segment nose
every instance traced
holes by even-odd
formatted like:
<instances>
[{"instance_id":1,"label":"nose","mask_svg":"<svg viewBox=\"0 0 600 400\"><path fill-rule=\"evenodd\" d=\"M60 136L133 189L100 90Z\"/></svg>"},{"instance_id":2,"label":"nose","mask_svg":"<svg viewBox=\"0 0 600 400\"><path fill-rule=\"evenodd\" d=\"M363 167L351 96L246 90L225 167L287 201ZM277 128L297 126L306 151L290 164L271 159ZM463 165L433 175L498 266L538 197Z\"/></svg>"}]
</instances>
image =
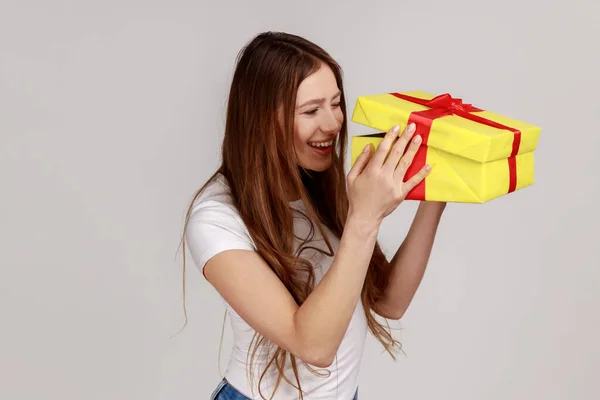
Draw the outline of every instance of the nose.
<instances>
[{"instance_id":1,"label":"nose","mask_svg":"<svg viewBox=\"0 0 600 400\"><path fill-rule=\"evenodd\" d=\"M341 128L341 124L337 117L335 112L332 110L322 117L324 118L321 124L321 131L325 133L332 134L337 134Z\"/></svg>"}]
</instances>

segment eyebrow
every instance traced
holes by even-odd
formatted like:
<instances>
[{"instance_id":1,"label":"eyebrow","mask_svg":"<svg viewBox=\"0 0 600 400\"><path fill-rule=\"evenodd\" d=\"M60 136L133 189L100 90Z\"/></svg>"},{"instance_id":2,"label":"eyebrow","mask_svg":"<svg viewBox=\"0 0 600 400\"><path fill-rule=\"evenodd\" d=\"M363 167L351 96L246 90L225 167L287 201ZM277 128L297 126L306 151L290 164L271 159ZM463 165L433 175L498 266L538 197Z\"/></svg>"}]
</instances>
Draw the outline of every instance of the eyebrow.
<instances>
[{"instance_id":1,"label":"eyebrow","mask_svg":"<svg viewBox=\"0 0 600 400\"><path fill-rule=\"evenodd\" d=\"M318 104L322 103L327 99L323 98L319 98L321 99L313 99L306 102L298 106L297 108L301 108L308 105L314 104ZM340 90L331 98L334 99L342 94L341 90Z\"/></svg>"}]
</instances>

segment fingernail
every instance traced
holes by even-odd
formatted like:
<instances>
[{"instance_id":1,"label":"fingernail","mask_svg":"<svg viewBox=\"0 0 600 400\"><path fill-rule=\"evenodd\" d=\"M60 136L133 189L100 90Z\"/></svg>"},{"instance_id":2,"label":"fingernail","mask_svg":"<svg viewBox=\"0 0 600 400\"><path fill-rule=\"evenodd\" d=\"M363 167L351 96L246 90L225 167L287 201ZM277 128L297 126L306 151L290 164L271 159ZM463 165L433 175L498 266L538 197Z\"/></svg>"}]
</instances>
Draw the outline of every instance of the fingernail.
<instances>
[{"instance_id":1,"label":"fingernail","mask_svg":"<svg viewBox=\"0 0 600 400\"><path fill-rule=\"evenodd\" d=\"M413 133L415 131L416 127L417 126L413 123L412 123L408 125L407 130L408 133Z\"/></svg>"},{"instance_id":2,"label":"fingernail","mask_svg":"<svg viewBox=\"0 0 600 400\"><path fill-rule=\"evenodd\" d=\"M420 135L417 135L414 140L415 145L416 144L420 144L422 140Z\"/></svg>"},{"instance_id":3,"label":"fingernail","mask_svg":"<svg viewBox=\"0 0 600 400\"><path fill-rule=\"evenodd\" d=\"M425 167L425 171L428 172L432 169L432 166L429 164L428 163Z\"/></svg>"},{"instance_id":4,"label":"fingernail","mask_svg":"<svg viewBox=\"0 0 600 400\"><path fill-rule=\"evenodd\" d=\"M363 153L367 153L370 149L370 145L366 145L364 149L363 148Z\"/></svg>"},{"instance_id":5,"label":"fingernail","mask_svg":"<svg viewBox=\"0 0 600 400\"><path fill-rule=\"evenodd\" d=\"M400 128L399 125L395 125L392 129L392 133L396 133L398 132Z\"/></svg>"}]
</instances>

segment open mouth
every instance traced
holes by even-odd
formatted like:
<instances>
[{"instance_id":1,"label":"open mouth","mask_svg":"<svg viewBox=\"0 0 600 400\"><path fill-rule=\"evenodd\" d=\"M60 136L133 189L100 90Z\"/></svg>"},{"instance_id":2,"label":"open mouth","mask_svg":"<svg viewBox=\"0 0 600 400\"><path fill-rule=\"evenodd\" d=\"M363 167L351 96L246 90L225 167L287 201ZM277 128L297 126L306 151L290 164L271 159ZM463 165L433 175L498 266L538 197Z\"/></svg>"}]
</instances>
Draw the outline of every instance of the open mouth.
<instances>
[{"instance_id":1,"label":"open mouth","mask_svg":"<svg viewBox=\"0 0 600 400\"><path fill-rule=\"evenodd\" d=\"M333 140L329 140L331 141L321 142L308 142L308 144L312 147L319 149L320 147L321 149L324 148L331 147L333 143Z\"/></svg>"},{"instance_id":2,"label":"open mouth","mask_svg":"<svg viewBox=\"0 0 600 400\"><path fill-rule=\"evenodd\" d=\"M320 156L328 156L333 150L333 140L328 140L330 141L320 142L308 142L308 145L312 148L314 152Z\"/></svg>"}]
</instances>

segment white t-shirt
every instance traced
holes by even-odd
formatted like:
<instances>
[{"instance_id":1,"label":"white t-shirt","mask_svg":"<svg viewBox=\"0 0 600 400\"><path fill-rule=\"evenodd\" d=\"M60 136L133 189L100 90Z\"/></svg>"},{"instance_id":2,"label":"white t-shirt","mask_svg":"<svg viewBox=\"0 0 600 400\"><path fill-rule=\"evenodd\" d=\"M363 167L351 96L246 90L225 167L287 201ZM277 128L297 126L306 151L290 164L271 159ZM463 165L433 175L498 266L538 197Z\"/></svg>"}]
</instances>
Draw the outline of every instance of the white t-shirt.
<instances>
[{"instance_id":1,"label":"white t-shirt","mask_svg":"<svg viewBox=\"0 0 600 400\"><path fill-rule=\"evenodd\" d=\"M221 174L206 187L193 206L188 225L186 239L190 253L195 264L202 271L207 261L218 253L232 249L256 250L248 231L232 202L226 179ZM359 301L345 335L333 363L328 369L328 373L315 375L298 361L300 381L307 400L348 400L352 399L358 387L359 368L361 362L367 330L367 323L361 302ZM266 357L258 356L254 359L254 378L252 387L247 374L247 357L255 331L226 302L226 307L233 331L234 343L225 376L230 383L240 392L251 399L260 399L257 386L260 375L264 369ZM313 250L305 250L302 255L312 260L315 267L315 285L320 281L331 265L332 258ZM282 379L277 390L275 399L298 399L298 390ZM299 214L294 213L294 229L296 237L307 238L310 226L307 220ZM270 398L277 374L275 369L270 369L260 386L266 398ZM326 244L315 228L314 238L310 245L327 250ZM339 246L339 240L329 231L325 231L336 253ZM295 378L288 358L285 373L291 382L295 383ZM301 201L290 202L294 209L302 210L304 206ZM296 238L296 250L302 241ZM316 371L324 371L315 367Z\"/></svg>"}]
</instances>

